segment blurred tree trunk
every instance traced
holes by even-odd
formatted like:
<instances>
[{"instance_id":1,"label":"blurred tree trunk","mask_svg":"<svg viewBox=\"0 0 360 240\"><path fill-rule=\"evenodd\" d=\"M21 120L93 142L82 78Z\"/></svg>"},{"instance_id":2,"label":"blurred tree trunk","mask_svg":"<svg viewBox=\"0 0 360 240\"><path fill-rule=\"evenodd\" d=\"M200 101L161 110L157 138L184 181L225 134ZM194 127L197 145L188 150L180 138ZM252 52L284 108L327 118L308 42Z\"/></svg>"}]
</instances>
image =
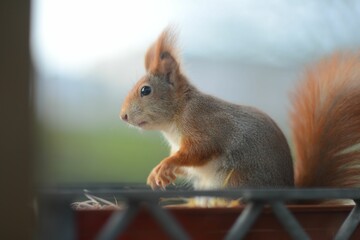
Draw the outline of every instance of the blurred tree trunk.
<instances>
[{"instance_id":1,"label":"blurred tree trunk","mask_svg":"<svg viewBox=\"0 0 360 240\"><path fill-rule=\"evenodd\" d=\"M31 130L32 122L31 99L31 83L30 79L31 73L31 65L29 53L30 4L30 1L6 0L1 0L0 7L0 124L0 224L0 239L34 239L34 228L32 180L32 172L33 162Z\"/></svg>"}]
</instances>

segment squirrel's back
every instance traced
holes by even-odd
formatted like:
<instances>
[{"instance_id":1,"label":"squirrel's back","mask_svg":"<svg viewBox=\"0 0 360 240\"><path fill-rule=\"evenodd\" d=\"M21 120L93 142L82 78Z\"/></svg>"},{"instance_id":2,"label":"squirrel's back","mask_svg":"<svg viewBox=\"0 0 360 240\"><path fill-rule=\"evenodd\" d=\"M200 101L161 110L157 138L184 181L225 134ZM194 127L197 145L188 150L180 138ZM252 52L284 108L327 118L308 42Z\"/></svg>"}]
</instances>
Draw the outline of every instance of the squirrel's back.
<instances>
[{"instance_id":1,"label":"squirrel's back","mask_svg":"<svg viewBox=\"0 0 360 240\"><path fill-rule=\"evenodd\" d=\"M359 55L341 54L336 54L321 61L314 67L307 72L304 81L301 82L293 97L293 109L290 115L293 134L293 140L295 148L295 184L299 187L360 187L360 60Z\"/></svg>"},{"instance_id":2,"label":"squirrel's back","mask_svg":"<svg viewBox=\"0 0 360 240\"><path fill-rule=\"evenodd\" d=\"M294 185L293 165L289 147L286 138L275 122L266 114L252 107L234 104L222 100L193 89L185 109L181 115L182 119L178 125L185 127L184 131L186 135L191 135L191 139L197 139L202 142L202 145L212 149L217 148L216 152L220 152L217 162L219 163L216 172L224 172L224 175L229 176L226 186L231 187L288 187ZM185 131L189 128L189 132Z\"/></svg>"}]
</instances>

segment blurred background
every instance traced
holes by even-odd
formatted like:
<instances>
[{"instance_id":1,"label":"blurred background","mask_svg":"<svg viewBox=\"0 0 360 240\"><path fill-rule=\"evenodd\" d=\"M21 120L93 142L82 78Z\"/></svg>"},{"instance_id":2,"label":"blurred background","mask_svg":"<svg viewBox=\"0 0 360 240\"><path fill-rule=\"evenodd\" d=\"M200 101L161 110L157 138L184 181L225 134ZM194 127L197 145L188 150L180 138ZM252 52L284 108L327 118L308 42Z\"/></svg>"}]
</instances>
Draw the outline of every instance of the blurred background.
<instances>
[{"instance_id":1,"label":"blurred background","mask_svg":"<svg viewBox=\"0 0 360 240\"><path fill-rule=\"evenodd\" d=\"M232 1L193 1L137 0L129 1L105 0L33 0L32 4L31 23L31 52L35 70L35 96L37 148L37 180L43 184L86 183L97 182L136 182L145 183L148 174L154 166L168 154L168 145L158 132L146 132L131 128L119 120L118 114L124 98L135 82L145 73L143 59L146 50L164 28L170 24L175 25L179 31L179 46L182 53L185 72L195 86L203 91L235 103L256 106L269 114L280 126L290 140L287 112L290 107L289 97L305 68L320 58L337 50L358 50L360 46L360 1L309 1L250 0Z\"/></svg>"}]
</instances>

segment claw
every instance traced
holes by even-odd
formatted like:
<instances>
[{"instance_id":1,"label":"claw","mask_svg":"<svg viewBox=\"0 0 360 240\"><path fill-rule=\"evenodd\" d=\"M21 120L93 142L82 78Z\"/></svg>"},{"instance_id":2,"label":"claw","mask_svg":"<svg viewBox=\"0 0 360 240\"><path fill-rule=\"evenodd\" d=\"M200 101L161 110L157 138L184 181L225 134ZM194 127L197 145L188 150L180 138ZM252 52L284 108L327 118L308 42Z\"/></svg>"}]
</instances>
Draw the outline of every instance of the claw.
<instances>
[{"instance_id":1,"label":"claw","mask_svg":"<svg viewBox=\"0 0 360 240\"><path fill-rule=\"evenodd\" d=\"M161 163L153 169L149 176L147 180L147 184L151 186L152 189L156 189L161 188L159 189L165 190L167 185L171 184L176 178L176 168L170 165L165 162L166 163Z\"/></svg>"}]
</instances>

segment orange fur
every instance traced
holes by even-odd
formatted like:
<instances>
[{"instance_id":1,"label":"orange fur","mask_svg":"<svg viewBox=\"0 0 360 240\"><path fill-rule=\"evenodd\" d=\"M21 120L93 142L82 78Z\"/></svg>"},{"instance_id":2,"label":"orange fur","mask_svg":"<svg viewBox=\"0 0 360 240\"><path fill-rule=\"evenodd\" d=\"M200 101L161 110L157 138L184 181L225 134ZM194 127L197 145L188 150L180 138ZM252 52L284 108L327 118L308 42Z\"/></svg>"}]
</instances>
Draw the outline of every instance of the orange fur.
<instances>
[{"instance_id":1,"label":"orange fur","mask_svg":"<svg viewBox=\"0 0 360 240\"><path fill-rule=\"evenodd\" d=\"M149 72L153 74L157 74L162 73L162 74L167 70L169 70L165 68L176 68L177 71L181 71L179 70L180 65L177 48L176 47L176 36L175 32L172 28L168 27L161 34L155 43L151 45L147 52L145 56L145 69Z\"/></svg>"},{"instance_id":2,"label":"orange fur","mask_svg":"<svg viewBox=\"0 0 360 240\"><path fill-rule=\"evenodd\" d=\"M221 150L216 147L216 145L210 142L208 143L201 142L200 144L195 142L190 139L184 139L181 144L179 151L165 160L165 161L170 162L178 166L192 167L201 166L207 163L217 157L221 154Z\"/></svg>"},{"instance_id":3,"label":"orange fur","mask_svg":"<svg viewBox=\"0 0 360 240\"><path fill-rule=\"evenodd\" d=\"M195 142L191 141L191 139L186 139L181 142L181 145L179 151L161 161L159 165L155 167L153 171L149 175L147 182L152 188L156 188L156 184L162 186L163 188L167 185L172 181L176 179L176 175L179 175L180 168L185 167L197 167L202 166L214 159L221 154L221 150L217 148L214 144L205 144L203 143L199 144Z\"/></svg>"},{"instance_id":4,"label":"orange fur","mask_svg":"<svg viewBox=\"0 0 360 240\"><path fill-rule=\"evenodd\" d=\"M181 114L181 109L185 107L187 99L187 92L193 88L189 83L186 77L181 73L178 52L176 46L176 36L175 31L169 27L163 31L157 40L148 50L145 56L145 68L149 74L159 76L166 76L166 77L176 91L175 91L177 106L179 112L175 115L173 120L175 124L185 128L177 119ZM151 188L156 188L156 185L164 187L176 178L177 173L181 167L195 167L204 165L220 154L217 146L210 141L206 143L200 136L196 136L194 129L192 129L188 134L184 133L181 135L180 149L170 156L161 161L159 165L155 167L148 177L147 183L153 187Z\"/></svg>"},{"instance_id":5,"label":"orange fur","mask_svg":"<svg viewBox=\"0 0 360 240\"><path fill-rule=\"evenodd\" d=\"M293 110L290 114L291 123L293 131L293 139L295 147L295 184L299 187L360 187L360 151L359 147L360 139L360 59L358 55L335 54L330 58L325 59L312 69L307 72L305 80L300 85L294 94L293 99Z\"/></svg>"},{"instance_id":6,"label":"orange fur","mask_svg":"<svg viewBox=\"0 0 360 240\"><path fill-rule=\"evenodd\" d=\"M168 75L170 82L178 89L176 94L180 95L188 90L189 84L187 79L181 72L181 65L179 53L177 46L177 37L176 30L171 27L167 27L160 35L156 41L156 42L151 45L147 52L145 56L145 68L147 72L153 75Z\"/></svg>"},{"instance_id":7,"label":"orange fur","mask_svg":"<svg viewBox=\"0 0 360 240\"><path fill-rule=\"evenodd\" d=\"M293 167L289 149L285 138L274 122L265 114L253 108L229 103L202 93L192 86L181 71L179 58L176 46L176 36L171 28L167 28L147 52L145 58L145 66L147 73L135 86L126 99L120 115L122 119L132 125L146 129L161 130L171 146L171 156L164 159L153 169L146 182L154 189L159 187L164 188L176 179L177 175L188 175L194 178L194 189L211 189L224 187L255 186L293 186ZM299 187L360 187L360 56L341 54L336 54L325 59L307 72L305 80L301 82L293 97L293 110L290 114L295 148L295 185ZM143 96L141 92L144 86L151 88L151 92Z\"/></svg>"}]
</instances>

